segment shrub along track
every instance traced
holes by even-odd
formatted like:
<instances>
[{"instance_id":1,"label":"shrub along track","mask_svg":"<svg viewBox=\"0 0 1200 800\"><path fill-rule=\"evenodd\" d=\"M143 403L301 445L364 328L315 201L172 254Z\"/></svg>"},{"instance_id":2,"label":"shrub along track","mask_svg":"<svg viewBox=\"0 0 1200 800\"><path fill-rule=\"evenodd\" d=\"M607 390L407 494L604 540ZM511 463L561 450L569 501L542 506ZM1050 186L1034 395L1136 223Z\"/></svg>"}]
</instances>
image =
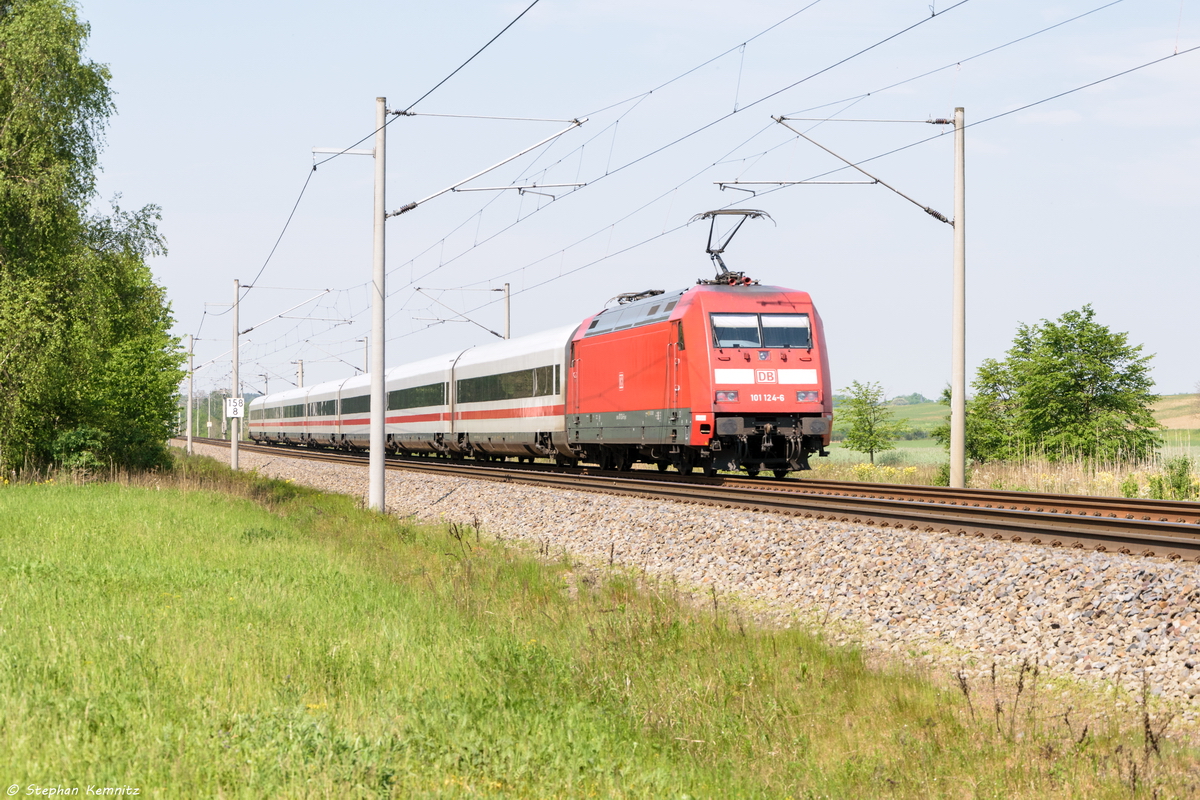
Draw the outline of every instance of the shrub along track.
<instances>
[{"instance_id":1,"label":"shrub along track","mask_svg":"<svg viewBox=\"0 0 1200 800\"><path fill-rule=\"evenodd\" d=\"M1196 503L916 486L804 480L758 480L729 476L684 476L641 470L628 472L604 471L589 467L560 467L545 463L477 462L439 458L388 456L386 468L455 477L525 484L575 491L586 491L786 514L801 517L1041 545L1200 561L1200 504ZM299 447L242 443L239 450L340 463L364 464L364 455ZM228 447L228 441L217 439L194 439L199 443Z\"/></svg>"}]
</instances>

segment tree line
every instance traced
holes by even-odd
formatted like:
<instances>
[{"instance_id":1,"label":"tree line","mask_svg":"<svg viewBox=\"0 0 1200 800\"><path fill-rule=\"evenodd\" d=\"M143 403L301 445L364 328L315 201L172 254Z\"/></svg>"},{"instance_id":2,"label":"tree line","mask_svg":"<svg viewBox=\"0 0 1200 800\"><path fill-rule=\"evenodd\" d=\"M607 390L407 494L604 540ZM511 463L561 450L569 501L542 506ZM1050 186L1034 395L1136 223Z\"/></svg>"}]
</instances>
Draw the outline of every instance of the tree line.
<instances>
[{"instance_id":1,"label":"tree line","mask_svg":"<svg viewBox=\"0 0 1200 800\"><path fill-rule=\"evenodd\" d=\"M1152 406L1158 400L1150 374L1151 355L1143 354L1141 345L1130 345L1127 333L1114 332L1097 321L1094 309L1089 304L1051 321L1045 320L1033 325L1020 324L1004 360L985 359L972 382L973 394L966 400L966 456L972 462L1001 461L1033 456L1053 460L1144 461L1162 445L1161 426L1152 416ZM908 428L885 403L881 385L854 381L840 407L842 419L849 425L843 443L849 449L873 455L891 449ZM931 433L943 445L949 448L949 419ZM943 393L942 402L949 405L949 388Z\"/></svg>"},{"instance_id":2,"label":"tree line","mask_svg":"<svg viewBox=\"0 0 1200 800\"><path fill-rule=\"evenodd\" d=\"M173 322L163 288L154 282L146 260L166 253L166 244L157 227L161 212L154 204L129 212L113 197L106 212L96 210L96 173L106 122L114 112L109 69L83 55L90 28L68 0L0 0L0 465L8 471L51 466L149 468L166 462L166 442L172 431L183 356L169 330Z\"/></svg>"}]
</instances>

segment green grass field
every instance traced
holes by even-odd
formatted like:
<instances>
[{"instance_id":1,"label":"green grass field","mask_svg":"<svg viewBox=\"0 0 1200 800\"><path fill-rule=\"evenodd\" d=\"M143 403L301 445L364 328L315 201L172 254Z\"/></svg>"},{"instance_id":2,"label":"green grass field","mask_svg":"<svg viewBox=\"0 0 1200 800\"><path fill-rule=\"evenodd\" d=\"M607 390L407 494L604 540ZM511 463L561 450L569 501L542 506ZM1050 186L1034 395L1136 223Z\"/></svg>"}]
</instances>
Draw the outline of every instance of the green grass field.
<instances>
[{"instance_id":1,"label":"green grass field","mask_svg":"<svg viewBox=\"0 0 1200 800\"><path fill-rule=\"evenodd\" d=\"M948 462L948 456L944 447L932 439L896 441L896 449L875 454L875 462L880 465L901 466L927 466ZM832 464L856 464L868 461L867 455L847 448L836 441L828 448L829 456L824 459L812 459L813 463L828 462Z\"/></svg>"},{"instance_id":2,"label":"green grass field","mask_svg":"<svg viewBox=\"0 0 1200 800\"><path fill-rule=\"evenodd\" d=\"M1020 715L997 726L983 712L987 688L978 685L972 710L959 692L896 667L870 668L857 649L830 647L801 630L760 631L721 598L695 609L668 584L641 582L633 573L537 559L531 552L469 529L414 526L357 509L351 500L247 476L232 477L207 460L194 459L187 474L144 479L141 485L12 485L0 487L0 570L0 763L4 777L25 795L26 787L133 786L144 796L305 797L1129 797L1129 765L1140 771L1133 796L1184 796L1199 789L1196 753L1164 740L1157 756L1140 740L1140 717L1095 714L1086 737L1069 736L1049 695L1027 687ZM1014 689L1009 682L994 696L1010 710ZM1077 729L1089 712L1075 711Z\"/></svg>"}]
</instances>

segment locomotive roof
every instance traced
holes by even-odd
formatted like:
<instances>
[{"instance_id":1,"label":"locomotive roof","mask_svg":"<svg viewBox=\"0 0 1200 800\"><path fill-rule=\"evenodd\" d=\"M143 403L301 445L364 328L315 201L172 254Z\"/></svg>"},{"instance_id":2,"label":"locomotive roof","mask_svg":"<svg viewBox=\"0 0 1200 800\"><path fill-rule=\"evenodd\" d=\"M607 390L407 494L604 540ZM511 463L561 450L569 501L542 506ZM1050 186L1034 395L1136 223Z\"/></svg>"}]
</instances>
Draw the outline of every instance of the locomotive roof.
<instances>
[{"instance_id":1,"label":"locomotive roof","mask_svg":"<svg viewBox=\"0 0 1200 800\"><path fill-rule=\"evenodd\" d=\"M748 285L737 285L731 286L716 284L701 284L691 287L688 291L700 293L743 294L787 294L808 297L806 292L779 286L754 284Z\"/></svg>"},{"instance_id":2,"label":"locomotive roof","mask_svg":"<svg viewBox=\"0 0 1200 800\"><path fill-rule=\"evenodd\" d=\"M681 298L689 291L685 289L655 295L642 300L604 309L592 317L583 335L587 337L667 320Z\"/></svg>"},{"instance_id":3,"label":"locomotive roof","mask_svg":"<svg viewBox=\"0 0 1200 800\"><path fill-rule=\"evenodd\" d=\"M806 303L809 297L806 293L775 286L751 285L733 285L699 284L689 288L660 294L628 304L605 308L590 318L584 331L583 338L655 323L667 320L677 312L676 308L686 295L708 293L740 296L770 294L800 295Z\"/></svg>"}]
</instances>

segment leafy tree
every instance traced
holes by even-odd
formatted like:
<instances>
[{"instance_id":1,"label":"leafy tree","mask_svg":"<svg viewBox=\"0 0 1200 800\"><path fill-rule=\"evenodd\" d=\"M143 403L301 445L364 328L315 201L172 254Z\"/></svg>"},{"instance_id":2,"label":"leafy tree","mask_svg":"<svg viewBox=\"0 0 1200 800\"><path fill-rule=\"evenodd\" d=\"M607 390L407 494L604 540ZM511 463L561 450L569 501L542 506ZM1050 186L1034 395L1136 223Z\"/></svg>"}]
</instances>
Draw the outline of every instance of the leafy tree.
<instances>
[{"instance_id":1,"label":"leafy tree","mask_svg":"<svg viewBox=\"0 0 1200 800\"><path fill-rule=\"evenodd\" d=\"M107 68L83 58L83 50L89 30L66 0L0 0L0 465L9 468L58 464L91 467L98 465L151 466L164 461L182 360L169 333L171 319L162 289L154 284L145 259L166 252L156 228L159 212L153 205L132 213L122 211L114 199L110 216L89 213L104 124L113 110Z\"/></svg>"},{"instance_id":2,"label":"leafy tree","mask_svg":"<svg viewBox=\"0 0 1200 800\"><path fill-rule=\"evenodd\" d=\"M893 412L885 403L884 391L879 384L869 382L865 384L854 381L850 387L842 390L846 395L841 405L841 415L850 425L843 441L844 446L848 449L868 454L873 465L875 453L895 449L894 441L906 431L907 425L906 421L893 419Z\"/></svg>"},{"instance_id":3,"label":"leafy tree","mask_svg":"<svg viewBox=\"0 0 1200 800\"><path fill-rule=\"evenodd\" d=\"M1151 406L1157 399L1149 373L1150 355L1141 355L1142 346L1128 344L1127 333L1114 333L1095 320L1095 311L1087 304L1081 310L1065 312L1057 321L1029 325L1021 324L1004 361L985 360L972 384L977 393L967 402L967 455L974 461L1001 460L1037 453L1051 460L1075 457L1112 460L1148 458L1162 442L1158 432L1163 426L1152 417ZM948 445L949 429L945 424L934 435Z\"/></svg>"}]
</instances>

